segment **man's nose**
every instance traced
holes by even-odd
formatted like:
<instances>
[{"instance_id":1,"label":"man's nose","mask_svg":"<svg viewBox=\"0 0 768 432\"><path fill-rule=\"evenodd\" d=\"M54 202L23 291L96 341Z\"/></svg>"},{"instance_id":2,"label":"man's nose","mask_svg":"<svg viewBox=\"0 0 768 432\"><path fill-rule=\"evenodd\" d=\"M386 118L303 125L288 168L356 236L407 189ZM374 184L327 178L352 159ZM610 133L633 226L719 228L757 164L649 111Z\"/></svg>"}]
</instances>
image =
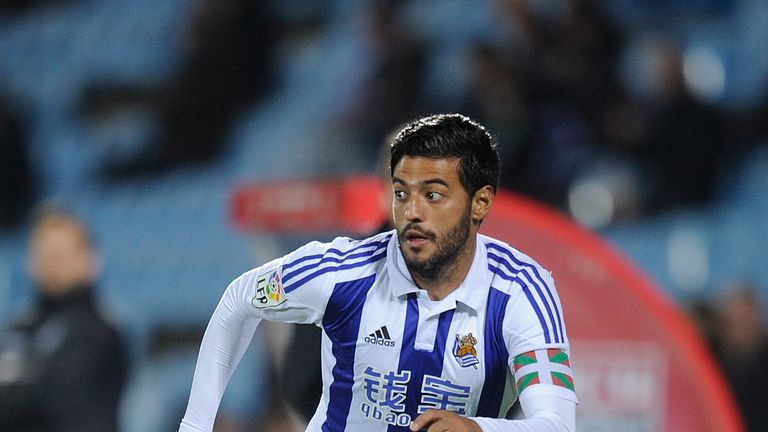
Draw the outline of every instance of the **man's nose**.
<instances>
[{"instance_id":1,"label":"man's nose","mask_svg":"<svg viewBox=\"0 0 768 432\"><path fill-rule=\"evenodd\" d=\"M423 221L423 203L419 196L414 195L414 196L409 197L405 210L405 216L407 220L412 222L417 221Z\"/></svg>"}]
</instances>

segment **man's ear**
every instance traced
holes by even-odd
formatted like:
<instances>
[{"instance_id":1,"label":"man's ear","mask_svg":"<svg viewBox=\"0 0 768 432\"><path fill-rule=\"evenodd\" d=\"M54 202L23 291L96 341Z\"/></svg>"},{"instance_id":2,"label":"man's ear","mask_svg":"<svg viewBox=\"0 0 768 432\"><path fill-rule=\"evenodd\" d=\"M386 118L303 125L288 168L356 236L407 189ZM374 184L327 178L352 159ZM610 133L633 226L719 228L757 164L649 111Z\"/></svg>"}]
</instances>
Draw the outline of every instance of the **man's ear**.
<instances>
[{"instance_id":1,"label":"man's ear","mask_svg":"<svg viewBox=\"0 0 768 432\"><path fill-rule=\"evenodd\" d=\"M472 203L471 214L472 220L479 224L487 215L490 210L495 195L491 186L490 185L486 185L475 192L475 193L472 199Z\"/></svg>"}]
</instances>

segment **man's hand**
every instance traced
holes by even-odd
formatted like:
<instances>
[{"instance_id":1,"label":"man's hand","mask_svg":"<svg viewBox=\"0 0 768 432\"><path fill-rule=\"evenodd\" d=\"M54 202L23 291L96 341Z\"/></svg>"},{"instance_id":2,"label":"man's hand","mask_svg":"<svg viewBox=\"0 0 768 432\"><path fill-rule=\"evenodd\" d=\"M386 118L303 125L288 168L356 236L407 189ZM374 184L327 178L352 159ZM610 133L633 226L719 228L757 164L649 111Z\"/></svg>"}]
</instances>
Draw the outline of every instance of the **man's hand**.
<instances>
[{"instance_id":1,"label":"man's hand","mask_svg":"<svg viewBox=\"0 0 768 432\"><path fill-rule=\"evenodd\" d=\"M411 423L410 430L415 432L423 430L429 432L483 432L478 424L467 418L459 415L453 412L441 410L429 410L419 416Z\"/></svg>"}]
</instances>

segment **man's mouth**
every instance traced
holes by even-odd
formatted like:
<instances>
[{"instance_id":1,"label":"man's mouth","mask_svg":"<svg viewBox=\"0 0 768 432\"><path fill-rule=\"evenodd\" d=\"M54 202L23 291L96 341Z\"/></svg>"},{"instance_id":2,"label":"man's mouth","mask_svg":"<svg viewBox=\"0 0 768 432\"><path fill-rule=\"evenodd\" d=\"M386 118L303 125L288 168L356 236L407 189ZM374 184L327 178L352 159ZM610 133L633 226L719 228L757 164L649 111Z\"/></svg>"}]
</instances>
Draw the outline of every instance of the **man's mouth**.
<instances>
[{"instance_id":1,"label":"man's mouth","mask_svg":"<svg viewBox=\"0 0 768 432\"><path fill-rule=\"evenodd\" d=\"M429 240L429 236L421 231L415 230L414 229L406 231L405 236L406 243L411 247L415 248L419 248L424 246Z\"/></svg>"}]
</instances>

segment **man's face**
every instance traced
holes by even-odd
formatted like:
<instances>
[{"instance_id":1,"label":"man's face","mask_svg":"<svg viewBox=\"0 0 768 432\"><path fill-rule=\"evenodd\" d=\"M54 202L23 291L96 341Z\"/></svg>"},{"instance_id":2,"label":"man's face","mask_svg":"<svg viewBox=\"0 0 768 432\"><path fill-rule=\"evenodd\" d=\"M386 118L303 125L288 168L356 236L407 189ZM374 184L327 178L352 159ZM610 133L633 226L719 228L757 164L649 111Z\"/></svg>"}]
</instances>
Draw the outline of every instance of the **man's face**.
<instances>
[{"instance_id":1,"label":"man's face","mask_svg":"<svg viewBox=\"0 0 768 432\"><path fill-rule=\"evenodd\" d=\"M402 253L410 271L424 277L431 278L452 267L457 259L466 255L466 245L472 229L471 216L471 200L460 182L458 175L458 159L436 159L406 156L399 161L393 172L393 218L397 231Z\"/></svg>"},{"instance_id":2,"label":"man's face","mask_svg":"<svg viewBox=\"0 0 768 432\"><path fill-rule=\"evenodd\" d=\"M30 246L30 270L40 289L48 295L58 295L63 294L80 285L90 283L95 276L94 257L82 227L74 223L65 222L44 228L33 237Z\"/></svg>"}]
</instances>

